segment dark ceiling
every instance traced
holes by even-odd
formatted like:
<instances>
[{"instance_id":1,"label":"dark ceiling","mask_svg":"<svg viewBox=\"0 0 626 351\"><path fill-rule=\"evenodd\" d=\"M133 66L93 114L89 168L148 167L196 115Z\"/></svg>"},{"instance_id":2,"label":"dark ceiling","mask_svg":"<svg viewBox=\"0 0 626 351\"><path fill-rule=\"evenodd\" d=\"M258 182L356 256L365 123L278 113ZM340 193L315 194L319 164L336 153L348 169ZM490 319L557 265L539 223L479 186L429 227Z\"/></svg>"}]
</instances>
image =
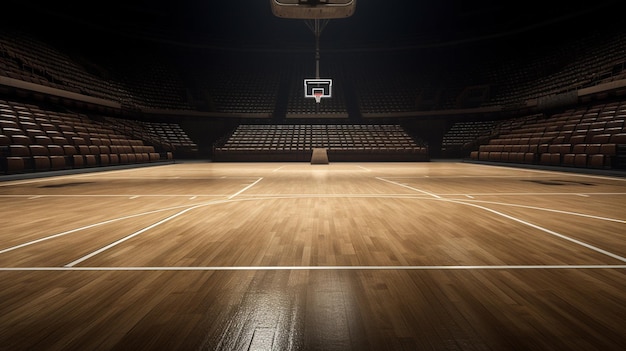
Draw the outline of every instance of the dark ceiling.
<instances>
[{"instance_id":1,"label":"dark ceiling","mask_svg":"<svg viewBox=\"0 0 626 351\"><path fill-rule=\"evenodd\" d=\"M202 46L224 48L238 48L297 49L314 45L313 33L303 20L278 18L272 14L269 0L182 0L172 1L154 0L115 2L106 1L62 2L31 0L9 0L6 6L14 8L14 24L40 28L44 31L64 30L64 40L70 43L85 43L85 36L114 38L114 40L136 39L182 46ZM320 39L325 49L346 49L441 46L513 38L518 39L545 40L557 30L580 30L589 27L589 23L601 24L604 14L619 12L619 2L611 0L560 3L558 7L545 1L440 0L358 0L355 14L348 18L328 21Z\"/></svg>"}]
</instances>

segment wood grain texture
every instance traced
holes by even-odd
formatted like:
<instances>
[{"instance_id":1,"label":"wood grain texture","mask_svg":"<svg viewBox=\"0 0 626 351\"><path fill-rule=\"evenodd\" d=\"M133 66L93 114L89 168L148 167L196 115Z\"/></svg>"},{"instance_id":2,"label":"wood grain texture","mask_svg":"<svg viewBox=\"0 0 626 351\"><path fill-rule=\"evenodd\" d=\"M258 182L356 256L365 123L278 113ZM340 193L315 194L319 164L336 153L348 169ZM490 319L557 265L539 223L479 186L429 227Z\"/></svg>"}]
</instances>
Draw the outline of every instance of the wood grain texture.
<instances>
[{"instance_id":1,"label":"wood grain texture","mask_svg":"<svg viewBox=\"0 0 626 351\"><path fill-rule=\"evenodd\" d=\"M301 163L188 163L15 181L0 182L0 350L516 350L622 350L626 348L626 214L626 178L541 171L449 162L413 163L332 163L324 166Z\"/></svg>"}]
</instances>

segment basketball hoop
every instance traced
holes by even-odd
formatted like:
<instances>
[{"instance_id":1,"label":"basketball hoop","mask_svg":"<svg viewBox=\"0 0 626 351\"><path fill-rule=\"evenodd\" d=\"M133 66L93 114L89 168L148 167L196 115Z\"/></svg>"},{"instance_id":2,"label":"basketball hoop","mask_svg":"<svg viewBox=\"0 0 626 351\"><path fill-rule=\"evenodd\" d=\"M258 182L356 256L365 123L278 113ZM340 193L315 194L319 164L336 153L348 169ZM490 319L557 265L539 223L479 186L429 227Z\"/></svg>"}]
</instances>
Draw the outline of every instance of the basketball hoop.
<instances>
[{"instance_id":1,"label":"basketball hoop","mask_svg":"<svg viewBox=\"0 0 626 351\"><path fill-rule=\"evenodd\" d=\"M317 104L319 104L323 98L332 98L332 79L326 79L304 79L304 98L314 98Z\"/></svg>"},{"instance_id":2,"label":"basketball hoop","mask_svg":"<svg viewBox=\"0 0 626 351\"><path fill-rule=\"evenodd\" d=\"M315 92L314 95L315 100L318 105L321 101L322 95L324 95L320 92Z\"/></svg>"}]
</instances>

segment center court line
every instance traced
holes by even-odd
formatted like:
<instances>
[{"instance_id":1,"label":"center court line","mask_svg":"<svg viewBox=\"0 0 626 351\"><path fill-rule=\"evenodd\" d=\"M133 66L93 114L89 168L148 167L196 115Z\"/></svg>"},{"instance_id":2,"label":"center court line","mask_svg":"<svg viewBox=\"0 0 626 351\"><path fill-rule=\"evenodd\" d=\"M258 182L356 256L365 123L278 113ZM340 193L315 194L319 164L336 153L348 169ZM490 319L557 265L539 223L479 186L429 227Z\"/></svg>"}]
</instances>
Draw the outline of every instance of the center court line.
<instances>
[{"instance_id":1,"label":"center court line","mask_svg":"<svg viewBox=\"0 0 626 351\"><path fill-rule=\"evenodd\" d=\"M542 227L520 219L503 213L489 208L471 203L456 200L442 199L442 201L460 204L474 207L488 211L498 215L512 220L539 230L549 234L574 243L592 250L626 263L626 258L581 241L567 236Z\"/></svg>"},{"instance_id":2,"label":"center court line","mask_svg":"<svg viewBox=\"0 0 626 351\"><path fill-rule=\"evenodd\" d=\"M374 177L377 179L386 182L396 185L415 191L440 199L441 197L435 194L425 191L419 189L400 183L386 179L379 177Z\"/></svg>"},{"instance_id":3,"label":"center court line","mask_svg":"<svg viewBox=\"0 0 626 351\"><path fill-rule=\"evenodd\" d=\"M587 269L626 269L626 265L496 265L492 266L484 265L466 266L444 265L425 265L423 266L232 266L228 267L212 266L167 266L163 267L153 266L140 267L136 266L126 267L18 267L0 267L0 272L3 271L270 271L293 270L538 270Z\"/></svg>"}]
</instances>

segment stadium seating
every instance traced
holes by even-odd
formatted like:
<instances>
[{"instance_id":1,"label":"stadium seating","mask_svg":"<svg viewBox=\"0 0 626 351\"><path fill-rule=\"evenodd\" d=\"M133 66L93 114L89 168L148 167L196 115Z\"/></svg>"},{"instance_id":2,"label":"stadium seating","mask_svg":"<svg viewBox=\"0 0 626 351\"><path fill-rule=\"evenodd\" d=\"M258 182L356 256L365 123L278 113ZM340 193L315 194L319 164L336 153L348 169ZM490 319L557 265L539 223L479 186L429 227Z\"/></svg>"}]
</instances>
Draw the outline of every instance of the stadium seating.
<instances>
[{"instance_id":1,"label":"stadium seating","mask_svg":"<svg viewBox=\"0 0 626 351\"><path fill-rule=\"evenodd\" d=\"M582 107L542 118L536 117L524 120L523 126L514 130L492 132L493 137L470 153L470 159L485 161L524 163L529 163L553 166L559 166L604 169L615 168L623 156L619 151L626 142L625 125L626 101L621 102L601 103L586 107Z\"/></svg>"},{"instance_id":2,"label":"stadium seating","mask_svg":"<svg viewBox=\"0 0 626 351\"><path fill-rule=\"evenodd\" d=\"M116 124L97 121L79 113L48 111L36 105L7 100L0 100L0 107L2 114L0 121L0 172L6 174L29 172L38 172L76 168L105 166L121 164L146 163L172 159L171 150L157 151L154 145L146 145L144 141L122 133Z\"/></svg>"},{"instance_id":3,"label":"stadium seating","mask_svg":"<svg viewBox=\"0 0 626 351\"><path fill-rule=\"evenodd\" d=\"M229 136L215 146L214 151L214 160L219 161L310 161L313 148L322 148L327 150L329 161L425 161L429 159L427 146L422 141L413 139L400 125L357 125L353 124L335 125L292 124L278 125L250 125L244 124L238 126Z\"/></svg>"}]
</instances>

